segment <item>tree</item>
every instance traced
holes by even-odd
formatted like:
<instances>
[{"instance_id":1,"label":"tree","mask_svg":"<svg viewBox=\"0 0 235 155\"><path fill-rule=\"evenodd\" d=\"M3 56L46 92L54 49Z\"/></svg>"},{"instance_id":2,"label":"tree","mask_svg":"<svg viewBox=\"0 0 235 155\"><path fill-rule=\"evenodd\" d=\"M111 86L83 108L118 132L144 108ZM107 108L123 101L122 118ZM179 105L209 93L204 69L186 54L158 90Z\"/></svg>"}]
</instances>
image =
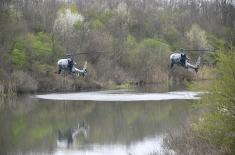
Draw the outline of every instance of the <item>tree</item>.
<instances>
[{"instance_id":1,"label":"tree","mask_svg":"<svg viewBox=\"0 0 235 155\"><path fill-rule=\"evenodd\" d=\"M220 149L221 148L229 149L229 153L234 154L235 152L234 145L235 147L235 140L234 136L235 126L235 95L234 97L235 91L235 55L234 51L230 51L233 53L226 54L222 53L218 53L218 62L217 66L215 70L216 77L210 85L207 90L209 93L205 94L201 102L210 106L210 111L205 114L204 118L200 121L195 126L196 131L199 132L199 138L204 141L208 143L212 144L216 146Z\"/></svg>"},{"instance_id":2,"label":"tree","mask_svg":"<svg viewBox=\"0 0 235 155\"><path fill-rule=\"evenodd\" d=\"M187 32L187 38L189 39L191 48L196 49L207 49L211 48L210 44L208 42L206 32L200 28L200 26L196 24L193 24L189 32Z\"/></svg>"}]
</instances>

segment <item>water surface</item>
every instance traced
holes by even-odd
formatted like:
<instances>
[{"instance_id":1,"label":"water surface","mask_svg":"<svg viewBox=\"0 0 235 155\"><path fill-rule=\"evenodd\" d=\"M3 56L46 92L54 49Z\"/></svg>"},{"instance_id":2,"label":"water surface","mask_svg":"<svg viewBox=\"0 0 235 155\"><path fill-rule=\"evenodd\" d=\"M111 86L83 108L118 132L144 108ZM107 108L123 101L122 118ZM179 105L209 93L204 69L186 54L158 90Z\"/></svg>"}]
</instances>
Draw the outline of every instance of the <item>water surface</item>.
<instances>
[{"instance_id":1,"label":"water surface","mask_svg":"<svg viewBox=\"0 0 235 155\"><path fill-rule=\"evenodd\" d=\"M39 95L35 95L34 97L36 98L54 100L71 100L92 101L154 101L173 100L182 100L191 99L189 100L195 99L199 99L198 95L200 94L198 92L184 91L163 92L161 93L142 93L125 90L110 90L108 91L99 91L89 92L69 93L58 93Z\"/></svg>"},{"instance_id":2,"label":"water surface","mask_svg":"<svg viewBox=\"0 0 235 155\"><path fill-rule=\"evenodd\" d=\"M135 91L125 91L109 91L63 94L45 94L43 97L39 96L15 98L10 100L2 100L0 106L0 122L2 126L0 132L0 154L62 154L113 155L147 155L155 152L163 154L168 150L164 150L163 143L163 139L168 132L179 128L187 118L191 115L192 111L190 107L192 103L192 99L198 99L197 93L184 91L157 93L152 92L150 93ZM78 124L86 130L77 134L71 139L69 135L73 135L78 128ZM84 100L80 99L84 96Z\"/></svg>"}]
</instances>

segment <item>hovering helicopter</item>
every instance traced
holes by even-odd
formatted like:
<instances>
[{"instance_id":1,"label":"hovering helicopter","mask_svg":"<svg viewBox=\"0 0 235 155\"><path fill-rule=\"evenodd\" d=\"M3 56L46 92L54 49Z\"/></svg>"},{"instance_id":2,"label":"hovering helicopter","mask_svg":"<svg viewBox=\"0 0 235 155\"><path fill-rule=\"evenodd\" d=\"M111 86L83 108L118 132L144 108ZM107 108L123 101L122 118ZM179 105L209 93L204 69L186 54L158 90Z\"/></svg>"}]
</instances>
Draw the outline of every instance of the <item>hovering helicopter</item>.
<instances>
[{"instance_id":1,"label":"hovering helicopter","mask_svg":"<svg viewBox=\"0 0 235 155\"><path fill-rule=\"evenodd\" d=\"M67 54L67 57L62 59L59 59L57 63L58 69L58 74L61 74L63 70L63 72L65 72L69 73L69 74L77 76L81 76L86 77L88 74L87 65L87 61L85 61L85 63L82 69L79 69L74 66L75 64L76 66L76 61L75 63L72 57L76 55L86 54L97 53L103 53L103 51L97 51L95 52L87 53L87 52L72 54Z\"/></svg>"},{"instance_id":2,"label":"hovering helicopter","mask_svg":"<svg viewBox=\"0 0 235 155\"><path fill-rule=\"evenodd\" d=\"M170 63L170 68L174 68L173 67L175 64L179 66L183 67L187 69L190 68L195 70L195 72L198 72L200 65L201 57L199 56L195 64L192 64L188 62L190 60L186 54L185 55L185 51L212 51L210 50L186 50L182 48L181 47L180 52L177 52L170 55L170 59L171 65Z\"/></svg>"},{"instance_id":3,"label":"hovering helicopter","mask_svg":"<svg viewBox=\"0 0 235 155\"><path fill-rule=\"evenodd\" d=\"M62 71L67 72L70 74L77 75L75 76L80 76L80 75L84 77L87 76L88 72L87 67L87 60L85 63L82 69L79 69L74 66L75 64L76 66L76 62L74 62L74 60L70 57L69 57L65 59L59 59L57 63L58 67L58 74L61 74Z\"/></svg>"}]
</instances>

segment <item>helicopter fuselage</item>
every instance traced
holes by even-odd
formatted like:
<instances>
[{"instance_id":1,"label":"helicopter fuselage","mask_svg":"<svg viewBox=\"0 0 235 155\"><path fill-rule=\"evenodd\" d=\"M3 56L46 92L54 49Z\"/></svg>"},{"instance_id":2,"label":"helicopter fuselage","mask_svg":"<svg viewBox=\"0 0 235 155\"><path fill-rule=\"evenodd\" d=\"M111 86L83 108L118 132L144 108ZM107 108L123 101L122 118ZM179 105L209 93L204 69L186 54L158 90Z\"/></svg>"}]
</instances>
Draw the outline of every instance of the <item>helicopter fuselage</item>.
<instances>
[{"instance_id":1,"label":"helicopter fuselage","mask_svg":"<svg viewBox=\"0 0 235 155\"><path fill-rule=\"evenodd\" d=\"M200 61L200 57L198 57L198 59L195 65L191 64L188 62L189 58L183 53L174 53L170 55L170 59L171 63L170 67L173 68L174 64L181 66L185 68L191 68L195 70L197 72L199 67Z\"/></svg>"},{"instance_id":2,"label":"helicopter fuselage","mask_svg":"<svg viewBox=\"0 0 235 155\"><path fill-rule=\"evenodd\" d=\"M77 76L82 75L84 78L87 74L87 62L85 62L83 69L79 69L73 66L77 63L74 63L73 60L71 64L71 60L67 59L60 59L60 61L59 59L57 63L58 67L58 75L59 73L60 75L61 71L65 71L71 74L73 74Z\"/></svg>"},{"instance_id":3,"label":"helicopter fuselage","mask_svg":"<svg viewBox=\"0 0 235 155\"><path fill-rule=\"evenodd\" d=\"M175 64L180 65L184 67L184 64L182 63L181 54L179 53L174 53L170 55L171 64L174 65ZM172 65L172 67L173 67L173 66Z\"/></svg>"},{"instance_id":4,"label":"helicopter fuselage","mask_svg":"<svg viewBox=\"0 0 235 155\"><path fill-rule=\"evenodd\" d=\"M58 67L60 67L62 69L68 69L69 61L68 59L60 59L59 61L58 59L57 65L58 63Z\"/></svg>"}]
</instances>

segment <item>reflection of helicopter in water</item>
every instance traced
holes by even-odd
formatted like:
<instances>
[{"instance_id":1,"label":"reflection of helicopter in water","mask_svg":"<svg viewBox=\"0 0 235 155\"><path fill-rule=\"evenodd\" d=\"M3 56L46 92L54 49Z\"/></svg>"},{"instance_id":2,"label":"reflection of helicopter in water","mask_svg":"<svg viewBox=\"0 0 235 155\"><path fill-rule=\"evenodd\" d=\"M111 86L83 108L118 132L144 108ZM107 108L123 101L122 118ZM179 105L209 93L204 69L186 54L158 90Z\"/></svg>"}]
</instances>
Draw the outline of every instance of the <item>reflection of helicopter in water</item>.
<instances>
[{"instance_id":1,"label":"reflection of helicopter in water","mask_svg":"<svg viewBox=\"0 0 235 155\"><path fill-rule=\"evenodd\" d=\"M72 54L67 54L67 57L63 59L59 59L57 63L58 67L58 73L59 75L62 71L65 72L66 72L73 75L80 76L80 75L84 77L88 74L87 66L87 62L86 61L82 69L79 69L74 66L75 64L76 66L76 62L74 62L73 57L76 55L86 54L97 53L103 53L103 51L99 51L101 52L97 52L85 53L87 52Z\"/></svg>"},{"instance_id":2,"label":"reflection of helicopter in water","mask_svg":"<svg viewBox=\"0 0 235 155\"><path fill-rule=\"evenodd\" d=\"M210 50L186 50L181 48L180 51L181 52L177 52L170 55L170 62L171 60L170 68L173 68L174 64L181 66L187 69L190 68L195 70L195 72L198 72L198 70L200 66L201 57L199 56L195 64L192 64L188 62L189 59L185 53L185 51L212 51Z\"/></svg>"},{"instance_id":3,"label":"reflection of helicopter in water","mask_svg":"<svg viewBox=\"0 0 235 155\"><path fill-rule=\"evenodd\" d=\"M61 130L58 130L58 134L57 145L60 147L70 147L73 143L74 140L78 134L83 134L85 138L88 136L89 127L88 124L86 124L83 120L82 125L77 124L79 125L77 127L72 129L72 128L67 129L67 130L62 132Z\"/></svg>"}]
</instances>

